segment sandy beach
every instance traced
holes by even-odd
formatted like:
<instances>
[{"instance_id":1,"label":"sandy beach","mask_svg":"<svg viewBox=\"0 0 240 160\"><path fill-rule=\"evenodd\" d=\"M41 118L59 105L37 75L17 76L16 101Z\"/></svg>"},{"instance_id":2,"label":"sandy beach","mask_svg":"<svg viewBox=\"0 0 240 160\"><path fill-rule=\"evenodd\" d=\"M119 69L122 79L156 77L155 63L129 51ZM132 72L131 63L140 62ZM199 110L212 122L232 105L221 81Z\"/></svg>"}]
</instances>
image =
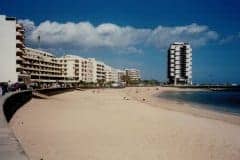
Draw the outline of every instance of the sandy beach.
<instances>
[{"instance_id":1,"label":"sandy beach","mask_svg":"<svg viewBox=\"0 0 240 160\"><path fill-rule=\"evenodd\" d=\"M10 125L17 137L32 160L80 160L162 160L240 160L240 117L232 115L206 110L188 103L178 102L157 98L156 95L166 90L177 90L174 88L146 87L144 88L104 89L69 92L53 96L48 99L33 99L29 102L16 113L10 123Z\"/></svg>"}]
</instances>

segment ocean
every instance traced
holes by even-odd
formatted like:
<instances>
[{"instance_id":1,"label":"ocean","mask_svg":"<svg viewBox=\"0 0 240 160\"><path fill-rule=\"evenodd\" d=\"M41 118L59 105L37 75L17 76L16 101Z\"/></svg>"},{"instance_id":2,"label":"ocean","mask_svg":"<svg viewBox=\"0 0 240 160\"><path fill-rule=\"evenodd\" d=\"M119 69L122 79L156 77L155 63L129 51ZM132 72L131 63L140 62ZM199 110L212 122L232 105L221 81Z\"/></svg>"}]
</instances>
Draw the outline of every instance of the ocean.
<instances>
[{"instance_id":1,"label":"ocean","mask_svg":"<svg viewBox=\"0 0 240 160\"><path fill-rule=\"evenodd\" d=\"M207 91L166 91L159 95L159 97L167 99L175 100L179 102L188 102L194 104L200 104L200 106L205 108L208 109L223 112L227 112L232 114L236 114L240 116L240 92L220 91L209 91L205 90Z\"/></svg>"}]
</instances>

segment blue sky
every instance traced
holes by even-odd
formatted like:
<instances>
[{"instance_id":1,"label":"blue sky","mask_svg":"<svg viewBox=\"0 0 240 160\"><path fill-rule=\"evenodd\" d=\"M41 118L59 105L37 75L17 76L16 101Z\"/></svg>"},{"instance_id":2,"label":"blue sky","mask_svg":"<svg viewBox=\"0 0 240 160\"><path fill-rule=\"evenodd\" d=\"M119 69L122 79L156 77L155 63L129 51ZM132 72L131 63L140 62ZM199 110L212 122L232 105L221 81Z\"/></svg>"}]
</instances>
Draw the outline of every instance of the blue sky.
<instances>
[{"instance_id":1,"label":"blue sky","mask_svg":"<svg viewBox=\"0 0 240 160\"><path fill-rule=\"evenodd\" d=\"M66 53L73 54L77 54L84 57L95 57L115 67L132 67L142 69L142 76L146 79L151 79L166 80L166 56L168 44L175 40L191 42L193 49L193 82L240 82L240 70L238 66L240 57L240 3L236 0L203 0L199 1L189 0L148 1L134 0L111 1L107 0L103 1L51 0L31 1L4 0L0 2L0 14L17 17L26 27L28 31L27 35L27 44L33 47L37 47L36 40L37 35L41 35L41 48L51 51L59 55Z\"/></svg>"}]
</instances>

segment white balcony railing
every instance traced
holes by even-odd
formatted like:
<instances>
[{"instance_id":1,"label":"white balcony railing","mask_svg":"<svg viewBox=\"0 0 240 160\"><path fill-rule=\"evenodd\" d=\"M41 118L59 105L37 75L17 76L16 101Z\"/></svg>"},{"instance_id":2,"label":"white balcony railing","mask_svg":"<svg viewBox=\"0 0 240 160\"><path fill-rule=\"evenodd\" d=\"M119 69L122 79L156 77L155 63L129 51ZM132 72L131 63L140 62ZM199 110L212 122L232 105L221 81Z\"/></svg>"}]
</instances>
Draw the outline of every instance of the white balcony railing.
<instances>
[{"instance_id":1,"label":"white balcony railing","mask_svg":"<svg viewBox=\"0 0 240 160\"><path fill-rule=\"evenodd\" d=\"M17 31L16 34L18 36L24 36L23 33Z\"/></svg>"},{"instance_id":2,"label":"white balcony railing","mask_svg":"<svg viewBox=\"0 0 240 160\"><path fill-rule=\"evenodd\" d=\"M23 61L24 59L18 56L16 58L17 61Z\"/></svg>"}]
</instances>

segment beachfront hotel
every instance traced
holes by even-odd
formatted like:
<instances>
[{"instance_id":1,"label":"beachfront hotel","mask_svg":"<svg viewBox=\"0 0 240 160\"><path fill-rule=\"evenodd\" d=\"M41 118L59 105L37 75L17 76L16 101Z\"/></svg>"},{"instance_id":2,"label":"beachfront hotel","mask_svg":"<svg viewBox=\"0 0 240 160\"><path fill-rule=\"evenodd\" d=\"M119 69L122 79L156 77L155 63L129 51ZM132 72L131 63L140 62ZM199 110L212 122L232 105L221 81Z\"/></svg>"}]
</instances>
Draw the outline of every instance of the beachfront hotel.
<instances>
[{"instance_id":1,"label":"beachfront hotel","mask_svg":"<svg viewBox=\"0 0 240 160\"><path fill-rule=\"evenodd\" d=\"M129 79L131 81L139 81L141 79L140 72L138 69L130 68L132 69L125 69L126 75Z\"/></svg>"},{"instance_id":2,"label":"beachfront hotel","mask_svg":"<svg viewBox=\"0 0 240 160\"><path fill-rule=\"evenodd\" d=\"M108 79L106 79L106 76L107 72L106 67L107 65L100 61L98 61L94 58L83 58L79 56L73 55L65 55L65 56L58 58L62 64L63 72L62 76L65 78L64 81L65 82L69 82L76 83L82 81L82 82L93 83L97 83L101 81L106 82L111 81ZM108 68L111 68L109 65Z\"/></svg>"},{"instance_id":3,"label":"beachfront hotel","mask_svg":"<svg viewBox=\"0 0 240 160\"><path fill-rule=\"evenodd\" d=\"M26 47L24 50L24 53L21 57L22 61L18 64L19 66L19 71L20 73L25 75L25 77L28 77L28 80L34 83L34 82L39 83L47 83L45 84L57 82L63 80L62 73L62 64L58 58L57 60L57 57L50 53L39 50Z\"/></svg>"},{"instance_id":4,"label":"beachfront hotel","mask_svg":"<svg viewBox=\"0 0 240 160\"><path fill-rule=\"evenodd\" d=\"M22 55L17 58L21 60L18 62L17 60L17 70L20 76L24 76L25 78L23 82L27 83L29 82L33 83L37 83L41 85L41 87L47 87L52 86L56 84L76 84L80 82L92 83L117 82L121 82L121 77L115 75L122 71L113 68L107 65L100 61L95 60L95 58L85 58L75 55L65 55L61 57L58 57L51 53L44 51L27 47L25 47ZM14 83L16 81L10 80Z\"/></svg>"},{"instance_id":5,"label":"beachfront hotel","mask_svg":"<svg viewBox=\"0 0 240 160\"><path fill-rule=\"evenodd\" d=\"M171 44L168 50L168 80L169 84L175 84L173 85L182 84L192 84L192 50L189 44L188 43L178 42L173 42L175 43Z\"/></svg>"}]
</instances>

